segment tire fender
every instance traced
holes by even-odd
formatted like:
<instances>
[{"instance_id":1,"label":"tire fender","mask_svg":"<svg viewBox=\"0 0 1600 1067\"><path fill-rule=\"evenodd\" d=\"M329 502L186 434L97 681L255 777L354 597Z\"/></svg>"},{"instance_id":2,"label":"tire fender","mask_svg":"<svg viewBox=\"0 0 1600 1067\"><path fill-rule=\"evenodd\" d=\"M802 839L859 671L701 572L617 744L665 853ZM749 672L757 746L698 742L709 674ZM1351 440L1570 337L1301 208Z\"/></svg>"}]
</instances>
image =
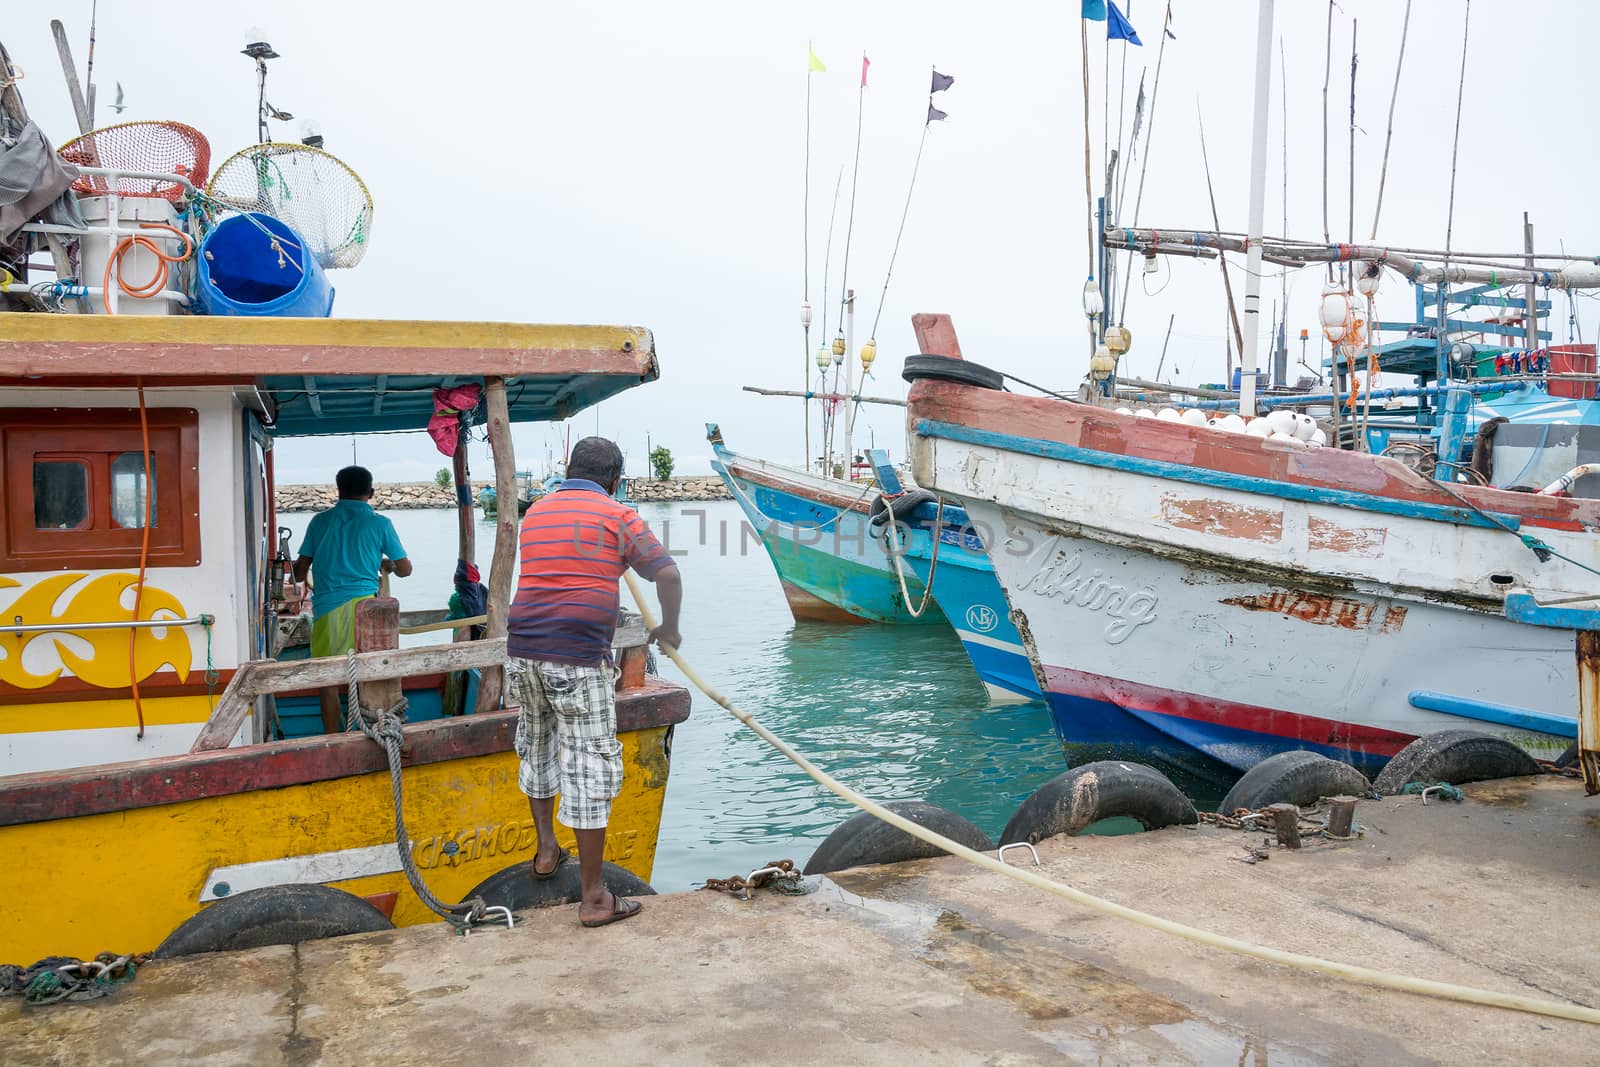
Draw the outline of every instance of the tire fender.
<instances>
[{"instance_id":1,"label":"tire fender","mask_svg":"<svg viewBox=\"0 0 1600 1067\"><path fill-rule=\"evenodd\" d=\"M919 354L906 357L903 364L902 378L909 383L924 379L953 382L993 390L1004 390L1004 378L1001 373L985 366L961 358L930 354Z\"/></svg>"},{"instance_id":2,"label":"tire fender","mask_svg":"<svg viewBox=\"0 0 1600 1067\"><path fill-rule=\"evenodd\" d=\"M885 515L891 515L896 522L903 522L922 505L936 503L938 498L934 493L920 489L913 489L886 501L881 494L874 499L869 515L869 524L876 529L887 521Z\"/></svg>"},{"instance_id":3,"label":"tire fender","mask_svg":"<svg viewBox=\"0 0 1600 1067\"><path fill-rule=\"evenodd\" d=\"M536 881L532 874L533 860L527 860L505 868L476 885L463 899L481 897L486 905L505 907L514 912L535 908L559 906L578 902L582 897L578 863L575 858L563 862L554 876ZM602 864L602 878L604 885L619 897L655 895L655 890L647 883L622 867L607 862Z\"/></svg>"},{"instance_id":4,"label":"tire fender","mask_svg":"<svg viewBox=\"0 0 1600 1067\"><path fill-rule=\"evenodd\" d=\"M1380 773L1374 783L1375 790L1383 795L1397 794L1408 784L1421 781L1429 783L1442 781L1455 785L1494 779L1542 774L1543 770L1533 757L1507 740L1472 730L1460 729L1442 731L1418 737L1394 756Z\"/></svg>"},{"instance_id":5,"label":"tire fender","mask_svg":"<svg viewBox=\"0 0 1600 1067\"><path fill-rule=\"evenodd\" d=\"M1366 776L1349 764L1306 750L1295 750L1276 754L1256 764L1233 786L1217 810L1227 815L1241 808L1258 810L1274 803L1291 803L1301 806L1312 804L1324 797L1343 795L1358 796L1371 793L1373 787Z\"/></svg>"},{"instance_id":6,"label":"tire fender","mask_svg":"<svg viewBox=\"0 0 1600 1067\"><path fill-rule=\"evenodd\" d=\"M1198 822L1198 816L1191 802L1162 773L1146 765L1112 760L1089 763L1059 775L1036 790L1019 807L1001 834L1002 845L1024 841L1031 844L1059 834L1076 835L1097 821L1119 815L1136 819L1146 830Z\"/></svg>"},{"instance_id":7,"label":"tire fender","mask_svg":"<svg viewBox=\"0 0 1600 1067\"><path fill-rule=\"evenodd\" d=\"M946 855L944 851L885 822L866 812L859 812L836 827L815 851L803 870L804 875L822 874L864 865L887 864ZM978 851L989 851L995 847L992 841L970 821L947 809L919 801L895 801L883 806L915 823Z\"/></svg>"},{"instance_id":8,"label":"tire fender","mask_svg":"<svg viewBox=\"0 0 1600 1067\"><path fill-rule=\"evenodd\" d=\"M157 949L154 955L165 958L295 943L306 940L393 929L393 923L370 903L347 892L318 884L287 884L252 890L211 903L173 930Z\"/></svg>"}]
</instances>

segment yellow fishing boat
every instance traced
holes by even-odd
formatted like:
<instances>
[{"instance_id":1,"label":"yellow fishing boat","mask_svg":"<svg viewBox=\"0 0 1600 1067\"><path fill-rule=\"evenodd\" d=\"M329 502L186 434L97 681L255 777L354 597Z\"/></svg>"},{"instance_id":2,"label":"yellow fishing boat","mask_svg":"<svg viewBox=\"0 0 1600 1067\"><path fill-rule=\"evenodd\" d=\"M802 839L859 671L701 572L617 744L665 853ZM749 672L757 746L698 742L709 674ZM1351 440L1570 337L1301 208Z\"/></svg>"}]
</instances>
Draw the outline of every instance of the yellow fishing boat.
<instances>
[{"instance_id":1,"label":"yellow fishing boat","mask_svg":"<svg viewBox=\"0 0 1600 1067\"><path fill-rule=\"evenodd\" d=\"M279 659L282 634L293 630L274 530L272 444L289 436L422 428L435 413L435 390L480 385L502 494L515 492L509 422L560 419L659 374L651 333L640 328L274 318L0 313L0 794L0 960L152 950L203 910L219 947L251 937L250 929L305 919L263 911L256 889L300 885L323 889L274 899L323 912L308 930L366 929L383 918L401 926L435 919L403 873L385 750L358 732L285 738L275 709L322 685L346 683L347 659ZM498 522L484 638L445 625L442 644L356 655L358 681L373 688L400 680L412 705L400 752L409 855L426 887L444 901L464 900L490 876L532 858L535 834L512 746L517 711L500 707L498 677L515 562L516 513L508 508ZM623 654L617 714L627 773L608 828L607 859L649 880L668 776L671 727L688 716L688 692L643 674L643 632L634 631ZM471 560L472 499L461 489L462 558ZM482 671L475 705L461 706L461 672ZM456 448L458 485L465 487L465 434Z\"/></svg>"}]
</instances>

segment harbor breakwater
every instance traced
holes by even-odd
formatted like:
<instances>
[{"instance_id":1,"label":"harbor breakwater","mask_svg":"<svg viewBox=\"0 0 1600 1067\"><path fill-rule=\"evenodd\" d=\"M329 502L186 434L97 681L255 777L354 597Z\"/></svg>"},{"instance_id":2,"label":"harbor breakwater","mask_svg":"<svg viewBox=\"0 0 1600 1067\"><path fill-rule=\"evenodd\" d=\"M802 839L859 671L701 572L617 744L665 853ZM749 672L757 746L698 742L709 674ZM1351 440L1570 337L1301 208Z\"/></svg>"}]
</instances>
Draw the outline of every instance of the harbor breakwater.
<instances>
[{"instance_id":1,"label":"harbor breakwater","mask_svg":"<svg viewBox=\"0 0 1600 1067\"><path fill-rule=\"evenodd\" d=\"M721 479L715 476L696 476L659 480L634 479L629 482L630 496L637 501L700 501L729 499L729 494ZM418 482L374 485L373 507L380 510L444 509L456 507L453 487ZM334 485L299 484L277 486L275 496L277 511L286 513L324 510L333 506L338 496ZM480 489L490 484L486 481L473 481L474 499Z\"/></svg>"}]
</instances>

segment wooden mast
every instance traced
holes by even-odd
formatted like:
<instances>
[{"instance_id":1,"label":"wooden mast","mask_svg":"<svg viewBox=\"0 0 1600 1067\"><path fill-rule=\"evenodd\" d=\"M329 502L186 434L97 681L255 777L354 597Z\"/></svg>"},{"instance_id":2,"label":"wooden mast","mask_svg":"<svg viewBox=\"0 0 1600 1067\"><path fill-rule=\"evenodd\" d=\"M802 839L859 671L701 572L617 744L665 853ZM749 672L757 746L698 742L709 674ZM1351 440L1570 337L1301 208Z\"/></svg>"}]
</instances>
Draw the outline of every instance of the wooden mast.
<instances>
[{"instance_id":1,"label":"wooden mast","mask_svg":"<svg viewBox=\"0 0 1600 1067\"><path fill-rule=\"evenodd\" d=\"M515 460L510 431L508 407L504 377L486 376L485 382L488 437L493 456L495 475L497 528L488 585L486 638L492 640L505 639L513 574L516 560L517 521ZM504 684L504 666L486 667L482 672L476 710L480 712L493 711L501 706Z\"/></svg>"}]
</instances>

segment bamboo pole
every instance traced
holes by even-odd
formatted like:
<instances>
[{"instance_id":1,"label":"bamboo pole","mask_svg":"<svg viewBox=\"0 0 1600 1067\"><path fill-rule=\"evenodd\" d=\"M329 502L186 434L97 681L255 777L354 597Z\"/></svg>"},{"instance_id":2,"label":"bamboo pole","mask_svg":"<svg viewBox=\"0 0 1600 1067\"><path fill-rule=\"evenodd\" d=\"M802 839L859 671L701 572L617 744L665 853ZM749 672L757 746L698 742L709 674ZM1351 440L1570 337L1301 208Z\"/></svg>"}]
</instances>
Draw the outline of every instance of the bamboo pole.
<instances>
[{"instance_id":1,"label":"bamboo pole","mask_svg":"<svg viewBox=\"0 0 1600 1067\"><path fill-rule=\"evenodd\" d=\"M505 382L500 376L485 377L488 436L493 455L497 500L497 526L488 587L486 640L496 640L506 637L512 580L515 567L517 527L515 456L510 431ZM504 685L504 666L487 667L482 672L476 709L479 713L500 708Z\"/></svg>"},{"instance_id":2,"label":"bamboo pole","mask_svg":"<svg viewBox=\"0 0 1600 1067\"><path fill-rule=\"evenodd\" d=\"M1361 261L1373 261L1398 272L1410 282L1433 285L1446 281L1455 284L1532 284L1557 289L1600 289L1600 264L1577 263L1560 270L1528 270L1524 267L1492 265L1467 266L1460 263L1460 254L1450 254L1451 263L1434 267L1426 261L1444 256L1440 252L1399 249L1375 245L1317 245L1263 238L1265 248L1271 251L1262 258L1291 265ZM1117 227L1106 230L1105 241L1113 247L1143 251L1164 245L1198 247L1223 251L1248 252L1250 243L1247 239L1222 233ZM1525 252L1511 254L1525 259Z\"/></svg>"}]
</instances>

